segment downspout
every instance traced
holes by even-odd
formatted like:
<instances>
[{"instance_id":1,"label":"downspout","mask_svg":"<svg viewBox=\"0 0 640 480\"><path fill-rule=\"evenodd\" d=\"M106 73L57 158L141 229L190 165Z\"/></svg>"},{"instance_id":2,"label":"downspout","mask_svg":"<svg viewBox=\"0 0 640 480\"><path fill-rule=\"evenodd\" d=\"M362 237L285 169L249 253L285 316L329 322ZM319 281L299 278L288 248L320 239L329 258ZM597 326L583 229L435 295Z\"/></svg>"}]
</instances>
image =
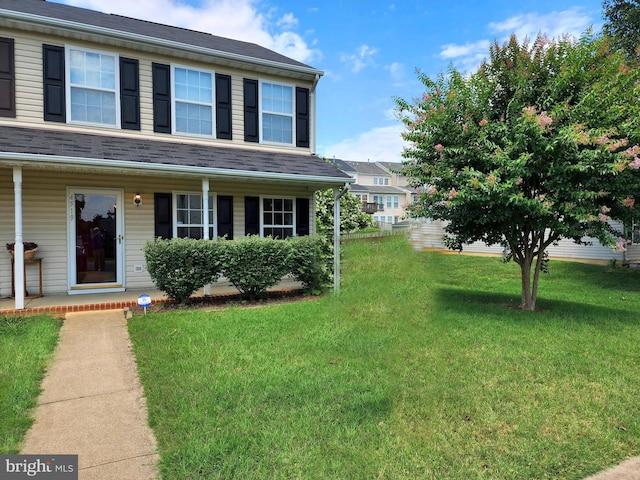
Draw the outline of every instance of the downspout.
<instances>
[{"instance_id":1,"label":"downspout","mask_svg":"<svg viewBox=\"0 0 640 480\"><path fill-rule=\"evenodd\" d=\"M209 179L202 179L202 194L203 216L203 240L209 240L209 189L210 187L209 183ZM204 285L204 295L209 296L211 295L211 284Z\"/></svg>"},{"instance_id":2,"label":"downspout","mask_svg":"<svg viewBox=\"0 0 640 480\"><path fill-rule=\"evenodd\" d=\"M22 168L18 166L13 168L14 195L15 217L14 223L15 225L15 235L14 256L13 260L14 264L15 310L21 310L25 308L25 298L24 281L25 277L24 260L23 229L22 194Z\"/></svg>"},{"instance_id":3,"label":"downspout","mask_svg":"<svg viewBox=\"0 0 640 480\"><path fill-rule=\"evenodd\" d=\"M340 199L349 191L349 184L345 184L341 189L337 188L333 188L334 198L334 292L339 294L340 288Z\"/></svg>"},{"instance_id":4,"label":"downspout","mask_svg":"<svg viewBox=\"0 0 640 480\"><path fill-rule=\"evenodd\" d=\"M316 93L316 88L320 78L320 74L316 74L312 87L310 91L310 117L311 121L310 130L310 150L312 155L316 154Z\"/></svg>"}]
</instances>

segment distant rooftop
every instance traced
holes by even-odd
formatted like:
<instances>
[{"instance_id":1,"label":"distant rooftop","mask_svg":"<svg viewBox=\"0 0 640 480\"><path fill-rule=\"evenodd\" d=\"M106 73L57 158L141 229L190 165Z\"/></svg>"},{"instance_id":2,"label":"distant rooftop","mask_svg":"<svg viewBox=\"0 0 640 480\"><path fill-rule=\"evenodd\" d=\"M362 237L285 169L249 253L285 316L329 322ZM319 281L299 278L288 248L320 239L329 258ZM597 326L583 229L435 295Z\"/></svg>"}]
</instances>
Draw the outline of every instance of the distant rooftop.
<instances>
[{"instance_id":1,"label":"distant rooftop","mask_svg":"<svg viewBox=\"0 0 640 480\"><path fill-rule=\"evenodd\" d=\"M378 175L382 176L387 175L387 172L375 163L371 162L351 161L347 161L339 159L333 159L330 161L343 171L347 173L356 173L366 175Z\"/></svg>"}]
</instances>

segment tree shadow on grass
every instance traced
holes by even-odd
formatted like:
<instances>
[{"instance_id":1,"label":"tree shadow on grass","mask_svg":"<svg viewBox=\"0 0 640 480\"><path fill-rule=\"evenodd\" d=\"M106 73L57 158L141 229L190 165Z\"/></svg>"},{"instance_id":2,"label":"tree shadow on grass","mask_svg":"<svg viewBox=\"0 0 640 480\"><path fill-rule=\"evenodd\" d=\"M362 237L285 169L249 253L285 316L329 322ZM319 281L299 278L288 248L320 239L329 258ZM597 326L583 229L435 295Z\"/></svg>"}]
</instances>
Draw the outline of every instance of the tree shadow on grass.
<instances>
[{"instance_id":1,"label":"tree shadow on grass","mask_svg":"<svg viewBox=\"0 0 640 480\"><path fill-rule=\"evenodd\" d=\"M525 320L538 321L544 319L555 321L579 322L596 326L610 327L613 322L619 322L627 324L640 324L640 315L631 309L617 308L610 306L605 306L553 299L537 298L537 310L533 312L519 310L520 296L499 293L449 288L439 288L434 291L433 311L437 316L438 312L454 313L471 318L481 315L486 315L511 321L520 321Z\"/></svg>"},{"instance_id":2,"label":"tree shadow on grass","mask_svg":"<svg viewBox=\"0 0 640 480\"><path fill-rule=\"evenodd\" d=\"M550 268L549 279L564 279L578 281L585 286L599 289L616 290L621 292L626 292L630 290L640 291L640 269L632 269L619 266L603 265L595 265L586 263L572 262L552 261Z\"/></svg>"}]
</instances>

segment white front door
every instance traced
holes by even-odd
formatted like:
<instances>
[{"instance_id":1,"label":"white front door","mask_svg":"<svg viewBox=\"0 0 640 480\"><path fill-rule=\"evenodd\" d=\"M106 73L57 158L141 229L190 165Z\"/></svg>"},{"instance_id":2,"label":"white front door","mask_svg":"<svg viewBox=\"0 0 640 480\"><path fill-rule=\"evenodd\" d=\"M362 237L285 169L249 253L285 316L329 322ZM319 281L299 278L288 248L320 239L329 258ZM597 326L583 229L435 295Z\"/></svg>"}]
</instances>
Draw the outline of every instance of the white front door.
<instances>
[{"instance_id":1,"label":"white front door","mask_svg":"<svg viewBox=\"0 0 640 480\"><path fill-rule=\"evenodd\" d=\"M68 263L69 293L97 293L124 290L123 266L124 250L123 192L119 190L90 188L69 188L67 194L68 206Z\"/></svg>"}]
</instances>

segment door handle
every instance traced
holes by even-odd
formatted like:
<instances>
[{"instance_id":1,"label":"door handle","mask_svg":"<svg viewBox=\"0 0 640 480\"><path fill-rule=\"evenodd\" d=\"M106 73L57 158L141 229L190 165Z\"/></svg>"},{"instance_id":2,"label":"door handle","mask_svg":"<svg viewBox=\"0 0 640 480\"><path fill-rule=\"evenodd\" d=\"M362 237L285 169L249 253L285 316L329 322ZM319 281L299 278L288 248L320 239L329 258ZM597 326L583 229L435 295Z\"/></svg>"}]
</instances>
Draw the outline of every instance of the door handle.
<instances>
[{"instance_id":1,"label":"door handle","mask_svg":"<svg viewBox=\"0 0 640 480\"><path fill-rule=\"evenodd\" d=\"M124 239L123 235L118 235L118 243L121 244L122 244L123 239Z\"/></svg>"}]
</instances>

